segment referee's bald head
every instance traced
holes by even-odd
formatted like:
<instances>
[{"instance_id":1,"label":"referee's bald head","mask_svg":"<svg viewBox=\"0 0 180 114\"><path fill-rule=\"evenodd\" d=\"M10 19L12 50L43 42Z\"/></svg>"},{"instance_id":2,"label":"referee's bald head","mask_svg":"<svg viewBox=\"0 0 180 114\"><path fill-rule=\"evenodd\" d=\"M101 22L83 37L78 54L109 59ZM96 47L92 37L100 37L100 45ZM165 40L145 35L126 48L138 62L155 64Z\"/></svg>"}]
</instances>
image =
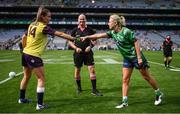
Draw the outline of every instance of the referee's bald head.
<instances>
[{"instance_id":1,"label":"referee's bald head","mask_svg":"<svg viewBox=\"0 0 180 114\"><path fill-rule=\"evenodd\" d=\"M167 35L166 38L168 41L171 40L171 36L169 35Z\"/></svg>"},{"instance_id":2,"label":"referee's bald head","mask_svg":"<svg viewBox=\"0 0 180 114\"><path fill-rule=\"evenodd\" d=\"M85 23L86 21L86 16L84 14L80 14L78 17L78 21L79 23L84 21Z\"/></svg>"}]
</instances>

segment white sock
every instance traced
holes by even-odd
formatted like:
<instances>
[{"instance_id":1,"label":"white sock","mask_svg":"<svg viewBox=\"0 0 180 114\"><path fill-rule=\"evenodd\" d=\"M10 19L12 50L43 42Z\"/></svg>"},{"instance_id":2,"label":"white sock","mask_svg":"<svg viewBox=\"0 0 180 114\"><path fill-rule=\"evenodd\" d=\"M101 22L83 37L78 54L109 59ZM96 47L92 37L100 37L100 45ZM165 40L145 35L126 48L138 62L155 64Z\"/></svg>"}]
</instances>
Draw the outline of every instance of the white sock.
<instances>
[{"instance_id":1,"label":"white sock","mask_svg":"<svg viewBox=\"0 0 180 114\"><path fill-rule=\"evenodd\" d=\"M123 100L127 100L129 98L127 96L123 96Z\"/></svg>"},{"instance_id":2,"label":"white sock","mask_svg":"<svg viewBox=\"0 0 180 114\"><path fill-rule=\"evenodd\" d=\"M155 90L155 92L156 94L159 90L160 92L159 88Z\"/></svg>"},{"instance_id":3,"label":"white sock","mask_svg":"<svg viewBox=\"0 0 180 114\"><path fill-rule=\"evenodd\" d=\"M44 87L37 87L37 93L44 93L45 89Z\"/></svg>"}]
</instances>

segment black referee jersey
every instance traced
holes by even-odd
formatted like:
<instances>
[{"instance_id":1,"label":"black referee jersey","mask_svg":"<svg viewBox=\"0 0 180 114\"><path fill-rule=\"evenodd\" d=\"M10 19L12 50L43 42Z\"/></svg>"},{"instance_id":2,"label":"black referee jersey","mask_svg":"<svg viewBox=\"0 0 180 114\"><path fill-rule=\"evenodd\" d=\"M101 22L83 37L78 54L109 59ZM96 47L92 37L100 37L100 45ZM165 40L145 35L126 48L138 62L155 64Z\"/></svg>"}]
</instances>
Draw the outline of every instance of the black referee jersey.
<instances>
[{"instance_id":1,"label":"black referee jersey","mask_svg":"<svg viewBox=\"0 0 180 114\"><path fill-rule=\"evenodd\" d=\"M80 37L81 37L94 34L97 33L90 27L86 27L83 31L79 30L81 29L77 27L73 29L71 33L71 36L76 37L76 40L74 40L75 45L79 48L81 48L84 52L86 48L87 47L91 45L91 41L88 39L87 39L84 41L83 42L78 39Z\"/></svg>"}]
</instances>

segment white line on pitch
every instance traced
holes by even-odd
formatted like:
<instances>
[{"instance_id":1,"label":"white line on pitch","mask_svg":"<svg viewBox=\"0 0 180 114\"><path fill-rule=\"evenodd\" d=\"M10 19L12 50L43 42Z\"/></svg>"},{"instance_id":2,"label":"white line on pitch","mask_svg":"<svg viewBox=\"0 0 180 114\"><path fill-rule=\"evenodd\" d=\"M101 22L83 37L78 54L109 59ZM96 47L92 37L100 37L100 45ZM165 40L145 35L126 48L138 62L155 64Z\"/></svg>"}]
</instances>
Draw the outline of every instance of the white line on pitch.
<instances>
[{"instance_id":1,"label":"white line on pitch","mask_svg":"<svg viewBox=\"0 0 180 114\"><path fill-rule=\"evenodd\" d=\"M0 84L2 84L13 78L14 77L9 77L4 80L0 82Z\"/></svg>"},{"instance_id":2,"label":"white line on pitch","mask_svg":"<svg viewBox=\"0 0 180 114\"><path fill-rule=\"evenodd\" d=\"M119 64L121 63L113 59L109 58L110 59L103 59L106 63L111 64Z\"/></svg>"},{"instance_id":3,"label":"white line on pitch","mask_svg":"<svg viewBox=\"0 0 180 114\"><path fill-rule=\"evenodd\" d=\"M8 81L9 80L10 80L14 77L9 77L4 80L0 81L0 85ZM20 75L24 73L22 72L20 72L16 74L15 77L16 77Z\"/></svg>"},{"instance_id":4,"label":"white line on pitch","mask_svg":"<svg viewBox=\"0 0 180 114\"><path fill-rule=\"evenodd\" d=\"M178 67L177 67L172 66L170 67L174 69L170 69L168 70L175 71L180 71L180 68ZM149 61L148 62L150 63L162 66L163 66L165 65L157 62ZM111 52L104 52L107 53L111 53L111 54L119 56L119 54Z\"/></svg>"}]
</instances>

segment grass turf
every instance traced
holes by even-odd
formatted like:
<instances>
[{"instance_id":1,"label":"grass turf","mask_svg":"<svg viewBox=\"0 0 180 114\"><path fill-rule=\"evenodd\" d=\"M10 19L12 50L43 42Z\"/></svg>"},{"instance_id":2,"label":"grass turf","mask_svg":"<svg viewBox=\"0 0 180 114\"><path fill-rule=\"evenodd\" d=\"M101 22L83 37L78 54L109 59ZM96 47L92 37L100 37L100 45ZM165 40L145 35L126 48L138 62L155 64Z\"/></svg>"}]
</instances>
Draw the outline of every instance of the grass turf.
<instances>
[{"instance_id":1,"label":"grass turf","mask_svg":"<svg viewBox=\"0 0 180 114\"><path fill-rule=\"evenodd\" d=\"M82 86L83 92L79 95L76 94L76 86L73 75L74 73L73 59L72 57L73 51L46 51L42 57L45 63L46 86L44 102L49 104L49 109L40 111L43 113L180 113L180 98L179 100L180 92L180 88L179 84L180 80L180 72L178 72L167 70L162 66L158 64L151 63L152 62L163 63L163 59L162 52L159 51L155 52L148 51L144 52L146 58L150 61L150 71L154 78L156 79L161 90L164 92L165 96L163 100L163 104L159 106L154 106L154 91L140 75L139 70L134 70L131 78L129 94L129 104L128 108L122 109L115 109L115 107L121 100L121 83L122 85L121 78L122 74L121 70L122 66L121 64L105 64L103 59L112 59L119 62L122 62L122 58L118 51L94 51L96 73L97 77L97 88L105 95L101 97L98 97L91 95L91 83L89 79L88 71L86 66L83 67L81 73L82 82ZM29 104L18 104L17 102L19 94L19 86L22 76L17 77L0 85L0 113L35 113L39 112L35 110L36 102L36 89L37 81L35 75L33 74L28 86L27 91L26 97L33 99L33 103ZM21 62L21 56L19 51L4 51L0 50L0 81L1 81L7 78L10 71L20 72L22 71ZM170 65L180 68L180 52L174 52L172 64Z\"/></svg>"}]
</instances>

